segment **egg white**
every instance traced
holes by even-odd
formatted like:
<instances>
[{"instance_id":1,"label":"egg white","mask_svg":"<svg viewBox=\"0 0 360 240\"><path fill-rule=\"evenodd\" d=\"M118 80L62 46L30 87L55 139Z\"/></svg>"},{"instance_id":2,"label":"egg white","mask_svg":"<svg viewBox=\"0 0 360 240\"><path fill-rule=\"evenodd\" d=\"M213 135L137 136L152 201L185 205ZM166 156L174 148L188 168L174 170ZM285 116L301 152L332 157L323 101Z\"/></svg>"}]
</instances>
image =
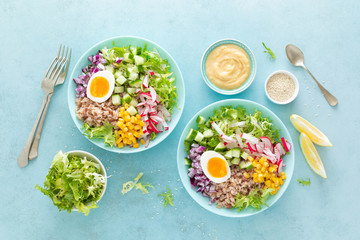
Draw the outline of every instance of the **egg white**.
<instances>
[{"instance_id":1,"label":"egg white","mask_svg":"<svg viewBox=\"0 0 360 240\"><path fill-rule=\"evenodd\" d=\"M114 76L110 71L104 70L96 73L91 77L88 83L87 92L87 97L93 101L96 102L100 103L104 102L108 99L109 99L113 92L115 84L115 80ZM91 95L90 91L90 87L94 78L96 78L97 77L101 77L105 78L108 81L109 85L109 90L107 94L103 97L99 98L92 95Z\"/></svg>"},{"instance_id":2,"label":"egg white","mask_svg":"<svg viewBox=\"0 0 360 240\"><path fill-rule=\"evenodd\" d=\"M221 183L226 181L231 175L230 168L227 162L224 157L220 154L214 151L207 151L203 153L200 158L200 162L202 169L204 173L209 179L215 183ZM210 175L209 171L208 173L208 168L207 168L209 160L215 157L217 157L223 159L225 162L227 170L227 175L221 178L216 178Z\"/></svg>"}]
</instances>

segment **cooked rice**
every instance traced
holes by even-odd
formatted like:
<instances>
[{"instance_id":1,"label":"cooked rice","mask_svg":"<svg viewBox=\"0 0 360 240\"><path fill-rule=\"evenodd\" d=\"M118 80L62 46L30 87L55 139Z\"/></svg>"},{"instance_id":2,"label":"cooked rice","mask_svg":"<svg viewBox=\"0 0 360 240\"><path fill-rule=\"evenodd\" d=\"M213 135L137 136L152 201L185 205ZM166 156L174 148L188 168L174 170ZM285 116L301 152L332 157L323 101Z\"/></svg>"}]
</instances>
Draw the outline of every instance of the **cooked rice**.
<instances>
[{"instance_id":1,"label":"cooked rice","mask_svg":"<svg viewBox=\"0 0 360 240\"><path fill-rule=\"evenodd\" d=\"M91 126L99 126L103 125L105 121L112 125L116 126L118 120L119 114L119 106L114 106L111 102L111 98L106 101L102 103L98 103L93 101L86 97L82 98L77 98L76 101L77 106L76 109L76 114L79 119L83 122L88 124Z\"/></svg>"},{"instance_id":2,"label":"cooked rice","mask_svg":"<svg viewBox=\"0 0 360 240\"><path fill-rule=\"evenodd\" d=\"M257 188L261 189L264 187L264 183L255 183L252 178L252 171L250 171L250 178L246 179L243 175L246 171L245 169L241 169L236 165L230 166L231 172L231 177L226 181L222 183L215 184L215 192L209 194L211 199L216 203L218 208L224 207L229 208L235 204L235 199L238 192L242 195L247 195L253 190L257 187Z\"/></svg>"}]
</instances>

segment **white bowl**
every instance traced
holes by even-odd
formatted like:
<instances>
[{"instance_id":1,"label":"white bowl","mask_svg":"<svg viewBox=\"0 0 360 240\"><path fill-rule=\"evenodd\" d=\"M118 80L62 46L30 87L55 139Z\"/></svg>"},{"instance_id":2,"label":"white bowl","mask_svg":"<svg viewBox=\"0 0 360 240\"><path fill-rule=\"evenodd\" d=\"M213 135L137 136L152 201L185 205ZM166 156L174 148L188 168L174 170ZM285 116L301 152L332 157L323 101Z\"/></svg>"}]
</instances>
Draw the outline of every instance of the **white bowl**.
<instances>
[{"instance_id":1,"label":"white bowl","mask_svg":"<svg viewBox=\"0 0 360 240\"><path fill-rule=\"evenodd\" d=\"M103 175L105 179L105 183L104 188L101 195L99 199L96 203L98 203L102 198L106 190L107 184L107 174L105 168L102 163L97 157L90 153L85 151L79 150L73 150L75 151L70 151L65 153L65 154L78 156L81 157L86 157L87 159L88 160L96 163L100 165L100 171L101 175ZM78 209L74 207L73 207L72 211L78 211Z\"/></svg>"},{"instance_id":2,"label":"white bowl","mask_svg":"<svg viewBox=\"0 0 360 240\"><path fill-rule=\"evenodd\" d=\"M264 85L265 89L266 97L267 95L268 99L274 103L282 105L287 104L291 102L297 97L299 90L299 84L297 79L291 72L284 70L279 70L270 74L266 80ZM276 75L277 74L285 74L291 78L294 81L295 85L295 90L293 96L287 100L283 102L280 102L271 98L269 95L267 91L267 84L269 80L272 76Z\"/></svg>"}]
</instances>

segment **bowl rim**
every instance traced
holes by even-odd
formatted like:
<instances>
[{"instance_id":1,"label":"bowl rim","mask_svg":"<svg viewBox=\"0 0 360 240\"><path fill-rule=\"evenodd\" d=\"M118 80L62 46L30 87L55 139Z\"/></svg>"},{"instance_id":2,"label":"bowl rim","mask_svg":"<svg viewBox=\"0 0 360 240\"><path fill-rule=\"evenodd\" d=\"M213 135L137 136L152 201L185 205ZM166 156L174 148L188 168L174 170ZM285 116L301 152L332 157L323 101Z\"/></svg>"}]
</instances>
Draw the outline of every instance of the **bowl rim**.
<instances>
[{"instance_id":1,"label":"bowl rim","mask_svg":"<svg viewBox=\"0 0 360 240\"><path fill-rule=\"evenodd\" d=\"M209 88L218 93L225 95L234 95L242 92L246 90L252 83L255 79L257 71L257 65L255 56L251 49L244 43L239 40L232 38L224 38L219 40L218 40L213 43L207 47L202 56L200 66L201 74L204 81ZM225 41L229 41L245 50L245 52L249 55L250 63L254 62L253 63L254 68L251 68L251 71L249 76L245 83L238 88L230 90L222 89L218 87L211 83L206 74L207 73L202 70L206 68L205 67L204 65L208 56L213 50L209 51L213 46L217 45L214 49L219 46L226 44L232 44ZM250 77L253 72L253 76L251 79ZM205 58L206 55L206 60Z\"/></svg>"},{"instance_id":2,"label":"bowl rim","mask_svg":"<svg viewBox=\"0 0 360 240\"><path fill-rule=\"evenodd\" d=\"M276 104L283 105L290 103L295 100L298 95L299 91L299 84L298 80L294 74L286 70L277 70L269 74L269 75L265 81L264 87L266 96L271 101ZM268 93L267 88L267 84L271 77L277 74L281 74L281 73L285 74L291 78L294 81L295 85L295 91L292 97L287 100L288 101L280 102L271 98Z\"/></svg>"},{"instance_id":3,"label":"bowl rim","mask_svg":"<svg viewBox=\"0 0 360 240\"><path fill-rule=\"evenodd\" d=\"M289 175L287 175L286 181L282 187L283 191L279 191L276 195L276 199L268 206L264 206L259 210L254 210L254 212L247 213L243 213L239 212L239 215L236 215L231 212L219 212L215 205L211 205L213 207L209 207L210 205L205 205L201 202L194 196L200 193L196 192L190 192L194 191L190 185L188 177L185 172L186 180L181 172L181 167L184 163L184 161L180 159L181 152L185 152L184 149L183 138L184 140L186 134L185 130L189 127L190 124L196 121L196 117L202 112L209 108L214 107L219 108L217 107L228 105L233 105L233 101L238 101L238 104L244 103L249 103L262 108L268 111L269 115L273 115L270 120L276 119L281 124L281 130L285 133L282 135L290 137L286 140L289 141L291 145L294 146L291 136L287 128L283 122L276 114L266 107L259 103L250 100L242 99L236 99L227 99L218 101L210 104L201 109L196 113L193 116L188 122L184 128L179 140L177 152L177 163L178 173L180 177L182 183L186 191L195 202L205 209L211 212L220 216L227 217L236 218L247 217L252 216L264 211L277 203L278 201L286 191L289 186L293 176L295 165L295 151L294 147L290 148L291 154L291 158L293 161L291 168L286 167L289 171Z\"/></svg>"},{"instance_id":4,"label":"bowl rim","mask_svg":"<svg viewBox=\"0 0 360 240\"><path fill-rule=\"evenodd\" d=\"M180 120L185 106L186 96L186 89L184 79L180 67L170 53L160 45L155 42L145 38L137 36L129 35L121 35L112 37L99 41L94 44L89 48L78 58L76 63L72 70L68 83L67 96L68 108L70 112L71 117L78 130L83 134L82 130L76 125L77 118L75 112L73 115L71 106L69 100L69 94L74 90L72 87L72 78L76 77L75 72L80 65L80 61L88 56L93 49L102 44L109 41L115 41L120 39L129 38L140 40L154 45L156 49L160 49L167 55L165 59L171 59L173 63L170 67L178 69L179 75L175 82L180 80L182 84L183 92L182 102L177 102L178 115L179 115L178 119L174 120L173 117L171 122L175 122L173 128L168 128L170 129L162 133L167 135L158 142L151 144L146 148L138 147L140 148L125 148L109 147L102 144L98 144L85 136L85 138L93 144L107 151L117 153L125 154L129 154L141 152L148 150L156 146L164 141L173 131L177 126Z\"/></svg>"},{"instance_id":5,"label":"bowl rim","mask_svg":"<svg viewBox=\"0 0 360 240\"><path fill-rule=\"evenodd\" d=\"M103 175L105 179L105 183L104 188L100 196L99 200L98 200L94 203L98 203L103 197L105 193L107 186L107 173L105 168L100 159L99 159L94 155L86 151L80 150L74 150L66 152L64 154L72 155L76 155L84 157L84 156L86 157L90 156L92 158L87 160L89 160L97 163L100 165L101 171L105 174L101 174ZM72 211L78 211L78 209L74 207L73 206Z\"/></svg>"}]
</instances>

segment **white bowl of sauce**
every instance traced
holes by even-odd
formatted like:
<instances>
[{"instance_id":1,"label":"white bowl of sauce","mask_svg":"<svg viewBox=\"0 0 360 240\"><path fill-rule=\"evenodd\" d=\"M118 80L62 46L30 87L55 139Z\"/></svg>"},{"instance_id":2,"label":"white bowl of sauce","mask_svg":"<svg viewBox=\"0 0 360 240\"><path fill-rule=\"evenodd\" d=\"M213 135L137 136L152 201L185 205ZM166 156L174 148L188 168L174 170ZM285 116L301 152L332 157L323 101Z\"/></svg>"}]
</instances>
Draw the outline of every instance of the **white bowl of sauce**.
<instances>
[{"instance_id":1,"label":"white bowl of sauce","mask_svg":"<svg viewBox=\"0 0 360 240\"><path fill-rule=\"evenodd\" d=\"M231 95L239 93L248 88L254 80L256 73L256 62L255 57L251 50L243 43L234 39L222 39L209 46L204 53L201 62L201 71L204 81L210 88L219 93L227 95Z\"/></svg>"}]
</instances>

